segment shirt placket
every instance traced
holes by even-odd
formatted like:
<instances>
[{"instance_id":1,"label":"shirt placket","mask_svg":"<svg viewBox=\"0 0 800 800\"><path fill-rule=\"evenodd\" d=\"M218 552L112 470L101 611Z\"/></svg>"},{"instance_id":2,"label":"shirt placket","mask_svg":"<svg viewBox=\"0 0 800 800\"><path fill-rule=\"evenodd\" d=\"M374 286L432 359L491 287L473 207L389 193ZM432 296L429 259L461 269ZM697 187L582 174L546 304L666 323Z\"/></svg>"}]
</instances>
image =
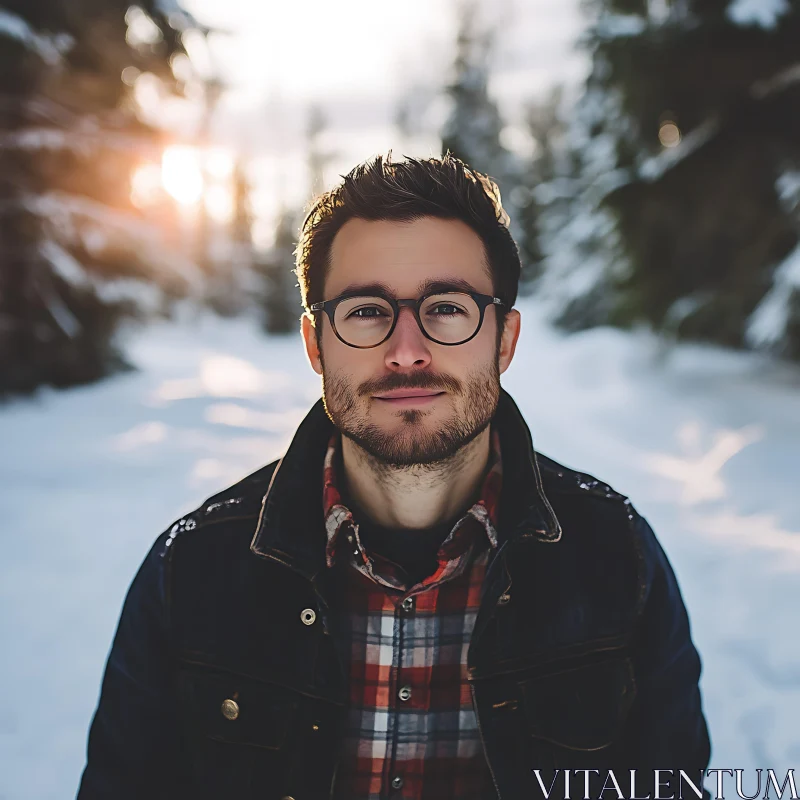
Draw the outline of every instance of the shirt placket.
<instances>
[{"instance_id":1,"label":"shirt placket","mask_svg":"<svg viewBox=\"0 0 800 800\"><path fill-rule=\"evenodd\" d=\"M435 608L440 585L433 585L421 590L417 588L403 596L393 610L397 669L393 695L395 724L390 757L385 777L388 788L387 798L402 797L402 789L411 781L417 782L421 780L421 773L424 763L424 748L419 739L416 722L418 714L426 712L430 693L430 669L422 671L418 667L430 660L426 656L431 646L430 631L424 631L426 623L430 624L433 618L417 616L417 603L420 595L425 594L428 604Z\"/></svg>"}]
</instances>

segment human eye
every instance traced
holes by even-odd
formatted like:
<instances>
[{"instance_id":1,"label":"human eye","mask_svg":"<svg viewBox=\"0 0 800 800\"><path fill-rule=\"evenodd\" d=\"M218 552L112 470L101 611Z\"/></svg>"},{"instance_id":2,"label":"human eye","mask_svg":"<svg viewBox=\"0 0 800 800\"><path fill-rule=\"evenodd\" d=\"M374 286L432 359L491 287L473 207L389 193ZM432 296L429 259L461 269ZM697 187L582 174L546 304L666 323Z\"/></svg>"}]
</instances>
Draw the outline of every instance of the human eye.
<instances>
[{"instance_id":1,"label":"human eye","mask_svg":"<svg viewBox=\"0 0 800 800\"><path fill-rule=\"evenodd\" d=\"M425 309L425 313L430 316L441 318L462 316L467 313L466 309L460 304L451 300L442 298L429 303Z\"/></svg>"},{"instance_id":2,"label":"human eye","mask_svg":"<svg viewBox=\"0 0 800 800\"><path fill-rule=\"evenodd\" d=\"M376 305L364 305L351 310L348 314L348 318L365 319L375 319L387 316L386 311L382 308Z\"/></svg>"},{"instance_id":3,"label":"human eye","mask_svg":"<svg viewBox=\"0 0 800 800\"><path fill-rule=\"evenodd\" d=\"M457 316L465 313L464 309L454 303L442 301L434 304L427 309L427 313L437 316Z\"/></svg>"}]
</instances>

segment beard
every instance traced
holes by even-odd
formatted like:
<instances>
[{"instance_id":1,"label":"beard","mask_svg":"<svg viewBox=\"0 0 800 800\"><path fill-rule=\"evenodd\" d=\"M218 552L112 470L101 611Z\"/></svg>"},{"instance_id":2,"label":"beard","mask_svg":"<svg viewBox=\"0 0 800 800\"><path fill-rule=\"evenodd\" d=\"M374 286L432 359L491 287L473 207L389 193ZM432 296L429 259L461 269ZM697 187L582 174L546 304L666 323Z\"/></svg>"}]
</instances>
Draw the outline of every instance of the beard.
<instances>
[{"instance_id":1,"label":"beard","mask_svg":"<svg viewBox=\"0 0 800 800\"><path fill-rule=\"evenodd\" d=\"M488 427L496 411L500 393L500 377L497 359L482 368L471 372L463 382L452 376L423 372L415 374L394 374L364 382L356 388L343 373L328 374L323 368L323 399L328 416L339 430L378 462L392 468L438 465L451 459ZM429 428L426 424L426 418L433 415L428 411L417 409L404 409L395 413L401 424L399 429L386 431L370 419L368 408L373 394L399 389L446 389L452 407L447 420L438 420Z\"/></svg>"}]
</instances>

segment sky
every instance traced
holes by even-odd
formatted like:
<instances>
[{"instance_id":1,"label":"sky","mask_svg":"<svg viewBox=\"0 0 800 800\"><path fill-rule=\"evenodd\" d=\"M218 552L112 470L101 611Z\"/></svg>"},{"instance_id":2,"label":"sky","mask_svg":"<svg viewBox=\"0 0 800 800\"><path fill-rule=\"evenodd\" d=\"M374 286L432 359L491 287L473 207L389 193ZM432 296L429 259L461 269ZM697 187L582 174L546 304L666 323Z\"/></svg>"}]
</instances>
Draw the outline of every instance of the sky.
<instances>
[{"instance_id":1,"label":"sky","mask_svg":"<svg viewBox=\"0 0 800 800\"><path fill-rule=\"evenodd\" d=\"M454 55L456 0L407 0L402 5L351 0L336 3L314 0L297 3L254 3L250 0L184 0L184 5L201 22L221 31L210 36L208 52L199 40L189 41L190 56L200 72L216 71L228 85L214 118L213 135L219 143L234 148L248 158L255 188L255 206L262 223L272 219L280 204L304 203L310 188L305 162L304 132L310 104L319 104L329 124L321 143L330 157L324 175L328 186L362 159L387 151L418 156L439 155L437 132L449 110L441 90ZM587 58L574 47L583 26L577 0L487 0L482 8L486 22L496 30L495 73L491 89L512 128L520 118L524 101L543 96L556 84L578 85L587 68ZM411 95L418 110L420 130L410 138L399 135L394 120L400 100ZM159 119L180 128L180 122L159 108ZM256 240L265 237L257 227Z\"/></svg>"}]
</instances>

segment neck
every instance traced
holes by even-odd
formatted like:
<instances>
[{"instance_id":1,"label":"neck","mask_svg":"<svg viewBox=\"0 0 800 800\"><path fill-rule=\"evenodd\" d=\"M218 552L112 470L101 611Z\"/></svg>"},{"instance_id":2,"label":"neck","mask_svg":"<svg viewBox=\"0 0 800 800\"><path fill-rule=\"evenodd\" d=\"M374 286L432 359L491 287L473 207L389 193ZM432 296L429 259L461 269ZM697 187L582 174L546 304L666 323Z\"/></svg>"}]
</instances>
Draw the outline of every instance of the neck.
<instances>
[{"instance_id":1,"label":"neck","mask_svg":"<svg viewBox=\"0 0 800 800\"><path fill-rule=\"evenodd\" d=\"M489 459L490 449L490 426L448 460L434 464L423 464L404 467L393 467L377 460L346 436L342 436L342 453L344 472L350 497L359 510L376 523L385 527L419 529L428 528L452 519L468 508L477 498Z\"/></svg>"}]
</instances>

